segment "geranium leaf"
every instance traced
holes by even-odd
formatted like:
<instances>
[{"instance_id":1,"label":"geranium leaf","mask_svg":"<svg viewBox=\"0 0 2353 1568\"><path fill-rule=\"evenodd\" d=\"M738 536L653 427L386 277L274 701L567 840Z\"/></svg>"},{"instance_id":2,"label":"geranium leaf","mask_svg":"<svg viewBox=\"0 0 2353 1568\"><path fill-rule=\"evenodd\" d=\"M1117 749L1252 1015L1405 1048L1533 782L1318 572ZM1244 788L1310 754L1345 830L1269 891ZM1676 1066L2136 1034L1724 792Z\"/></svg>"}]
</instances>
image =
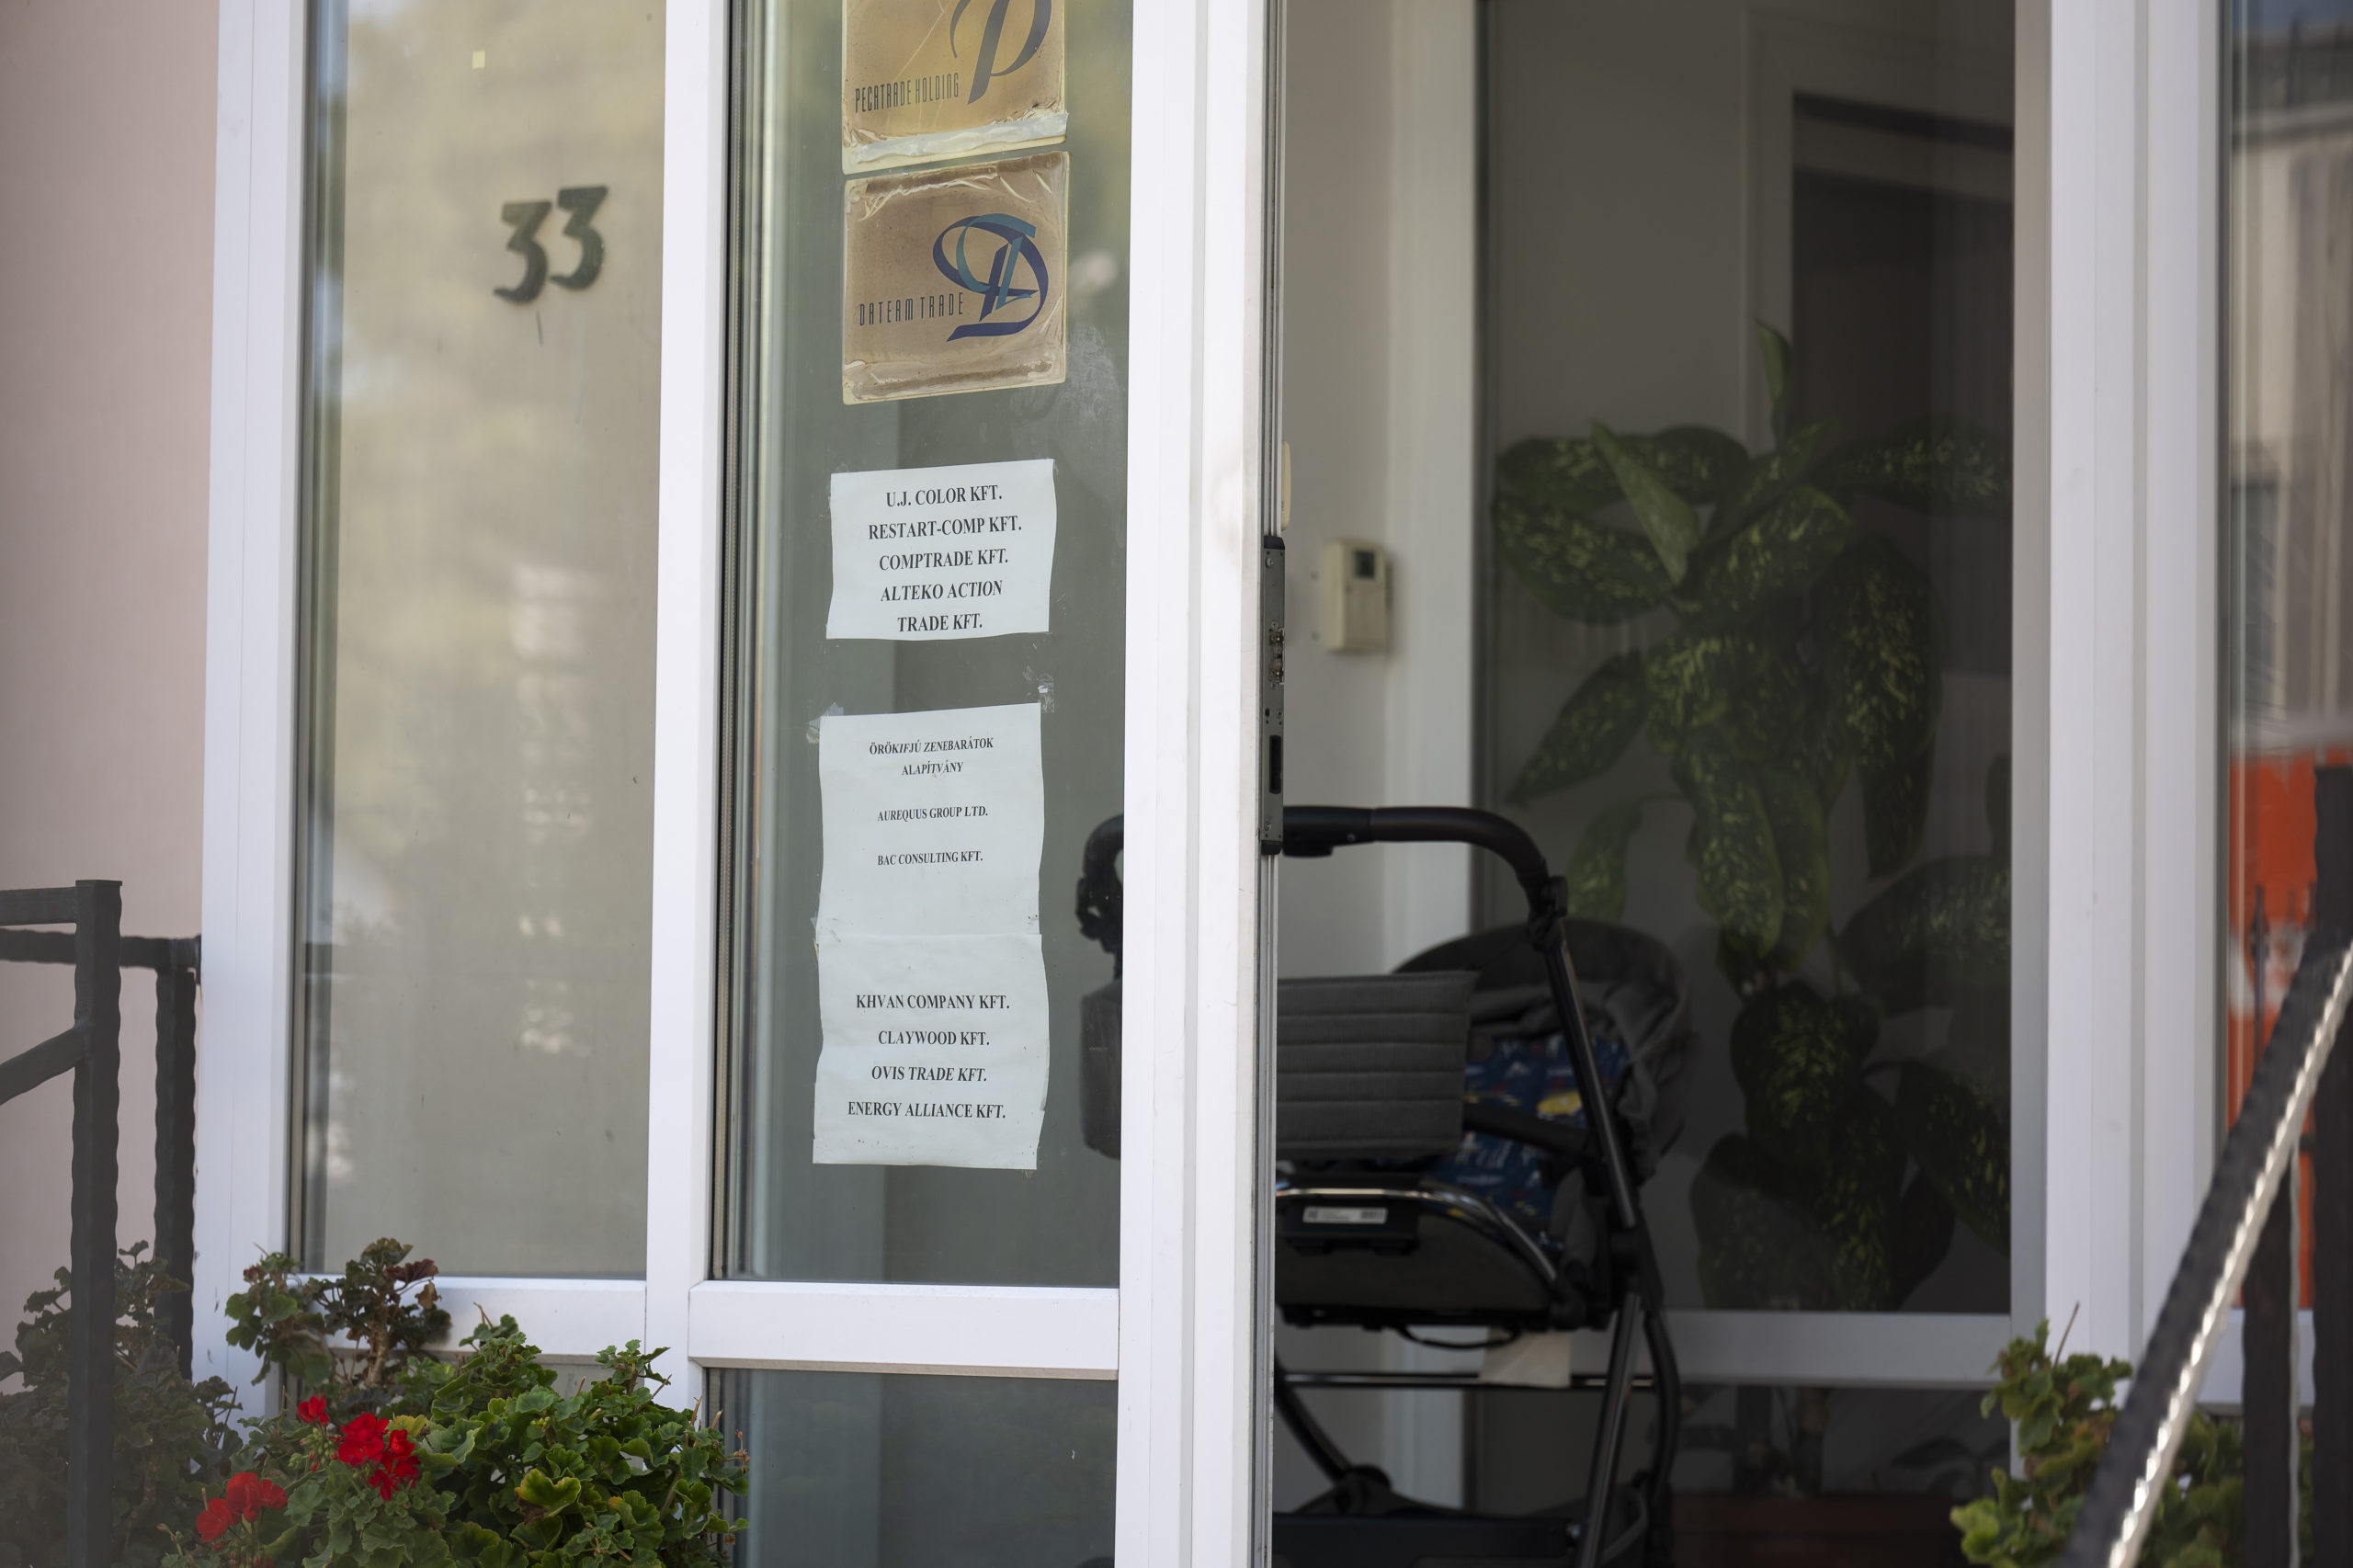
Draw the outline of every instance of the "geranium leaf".
<instances>
[{"instance_id":1,"label":"geranium leaf","mask_svg":"<svg viewBox=\"0 0 2353 1568\"><path fill-rule=\"evenodd\" d=\"M1950 416L1938 416L1909 425L1886 435L1852 441L1825 457L1814 472L1814 483L1834 494L1870 494L1934 516L2006 519L2012 511L2011 457L2008 442L1984 428Z\"/></svg>"},{"instance_id":2,"label":"geranium leaf","mask_svg":"<svg viewBox=\"0 0 2353 1568\"><path fill-rule=\"evenodd\" d=\"M1699 541L1699 522L1691 504L1677 494L1666 479L1636 450L1614 436L1607 427L1597 421L1593 427L1593 443L1619 483L1671 585L1683 582L1689 556Z\"/></svg>"},{"instance_id":3,"label":"geranium leaf","mask_svg":"<svg viewBox=\"0 0 2353 1568\"><path fill-rule=\"evenodd\" d=\"M1643 809L1639 801L1620 803L1596 813L1587 823L1570 858L1564 876L1568 913L1578 917L1608 923L1617 923L1622 916L1628 891L1626 859L1629 839L1641 824Z\"/></svg>"},{"instance_id":4,"label":"geranium leaf","mask_svg":"<svg viewBox=\"0 0 2353 1568\"><path fill-rule=\"evenodd\" d=\"M1640 653L1626 653L1608 659L1593 671L1564 703L1552 724L1512 786L1507 798L1516 804L1597 777L1614 765L1643 724L1646 700Z\"/></svg>"},{"instance_id":5,"label":"geranium leaf","mask_svg":"<svg viewBox=\"0 0 2353 1568\"><path fill-rule=\"evenodd\" d=\"M1897 1118L1913 1157L1961 1221L2006 1257L2008 1253L2010 1152L2008 1131L1997 1108L1969 1079L1932 1057L1903 1064L1896 1101Z\"/></svg>"},{"instance_id":6,"label":"geranium leaf","mask_svg":"<svg viewBox=\"0 0 2353 1568\"><path fill-rule=\"evenodd\" d=\"M1770 823L1752 769L1738 760L1720 729L1705 726L1687 733L1672 764L1677 784L1695 811L1686 852L1697 869L1700 904L1735 941L1755 951L1767 951L1780 935L1783 910L1782 879Z\"/></svg>"},{"instance_id":7,"label":"geranium leaf","mask_svg":"<svg viewBox=\"0 0 2353 1568\"><path fill-rule=\"evenodd\" d=\"M1581 516L1508 494L1496 495L1493 517L1499 552L1511 570L1550 609L1567 619L1590 624L1614 624L1654 608L1665 600L1672 585L1654 553L1643 539Z\"/></svg>"}]
</instances>

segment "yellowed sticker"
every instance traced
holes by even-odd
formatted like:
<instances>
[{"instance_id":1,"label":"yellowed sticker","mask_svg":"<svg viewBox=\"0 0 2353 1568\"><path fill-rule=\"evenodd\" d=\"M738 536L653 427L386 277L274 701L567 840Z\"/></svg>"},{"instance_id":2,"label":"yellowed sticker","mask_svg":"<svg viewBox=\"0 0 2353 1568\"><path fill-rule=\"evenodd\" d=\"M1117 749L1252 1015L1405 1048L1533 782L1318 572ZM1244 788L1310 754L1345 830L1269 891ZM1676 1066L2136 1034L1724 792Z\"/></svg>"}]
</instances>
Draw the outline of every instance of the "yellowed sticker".
<instances>
[{"instance_id":1,"label":"yellowed sticker","mask_svg":"<svg viewBox=\"0 0 2353 1568\"><path fill-rule=\"evenodd\" d=\"M1067 132L1063 22L1060 0L844 0L842 108L844 172L853 174L946 158L1051 144Z\"/></svg>"},{"instance_id":2,"label":"yellowed sticker","mask_svg":"<svg viewBox=\"0 0 2353 1568\"><path fill-rule=\"evenodd\" d=\"M846 188L843 387L845 402L854 403L944 393L1063 382L1066 376L1066 249L1069 155L1055 153L854 180Z\"/></svg>"}]
</instances>

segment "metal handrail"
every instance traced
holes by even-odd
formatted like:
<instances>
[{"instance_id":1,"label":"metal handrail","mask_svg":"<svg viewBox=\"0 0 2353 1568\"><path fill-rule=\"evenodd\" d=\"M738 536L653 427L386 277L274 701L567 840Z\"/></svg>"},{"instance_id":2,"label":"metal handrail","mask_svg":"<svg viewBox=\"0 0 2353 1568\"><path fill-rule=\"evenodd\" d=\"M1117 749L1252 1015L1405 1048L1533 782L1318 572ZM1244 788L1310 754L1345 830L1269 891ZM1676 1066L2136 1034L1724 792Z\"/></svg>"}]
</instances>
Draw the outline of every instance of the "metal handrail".
<instances>
[{"instance_id":1,"label":"metal handrail","mask_svg":"<svg viewBox=\"0 0 2353 1568\"><path fill-rule=\"evenodd\" d=\"M2353 943L2342 930L2314 929L2308 937L2302 963L2225 1145L2183 1256L2080 1512L2063 1562L2066 1568L2131 1568L2145 1540L2191 1415L2206 1368L2253 1256L2260 1229L2296 1155L2300 1133L2353 997Z\"/></svg>"}]
</instances>

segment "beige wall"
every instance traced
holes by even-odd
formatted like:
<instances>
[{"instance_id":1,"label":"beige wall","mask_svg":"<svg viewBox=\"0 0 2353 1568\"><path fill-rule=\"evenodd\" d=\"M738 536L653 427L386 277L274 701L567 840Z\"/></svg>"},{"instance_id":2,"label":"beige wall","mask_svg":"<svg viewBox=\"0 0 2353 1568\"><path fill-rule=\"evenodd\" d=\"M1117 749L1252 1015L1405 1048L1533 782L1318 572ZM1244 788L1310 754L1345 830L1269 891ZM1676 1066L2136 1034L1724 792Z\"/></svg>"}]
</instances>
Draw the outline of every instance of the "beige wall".
<instances>
[{"instance_id":1,"label":"beige wall","mask_svg":"<svg viewBox=\"0 0 2353 1568\"><path fill-rule=\"evenodd\" d=\"M51 885L87 876L122 881L127 930L178 936L198 929L216 29L212 0L0 0L0 886ZM0 1108L0 1324L67 1258L70 1089L58 1080ZM126 979L121 1236L148 1238L152 1206L152 983L137 972ZM71 1021L70 973L0 965L0 1054L12 1054Z\"/></svg>"}]
</instances>

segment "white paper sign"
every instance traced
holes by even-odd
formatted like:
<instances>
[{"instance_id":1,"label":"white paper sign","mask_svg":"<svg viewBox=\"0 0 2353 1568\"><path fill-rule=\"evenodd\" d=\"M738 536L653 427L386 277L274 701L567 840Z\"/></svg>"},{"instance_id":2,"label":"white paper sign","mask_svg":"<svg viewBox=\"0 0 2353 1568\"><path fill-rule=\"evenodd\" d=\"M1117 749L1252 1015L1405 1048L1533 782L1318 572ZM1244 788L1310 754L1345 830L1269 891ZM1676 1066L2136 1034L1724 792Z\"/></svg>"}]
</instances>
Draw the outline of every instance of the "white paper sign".
<instances>
[{"instance_id":1,"label":"white paper sign","mask_svg":"<svg viewBox=\"0 0 2353 1568\"><path fill-rule=\"evenodd\" d=\"M830 482L834 582L826 634L830 639L947 640L1048 631L1056 520L1052 460L1029 460L930 468L835 473Z\"/></svg>"},{"instance_id":2,"label":"white paper sign","mask_svg":"<svg viewBox=\"0 0 2353 1568\"><path fill-rule=\"evenodd\" d=\"M1044 830L1040 707L1037 703L899 714L824 716L818 726L824 855L815 928L823 1044L815 1077L813 1160L819 1164L894 1164L1034 1170L1047 1084L1050 1046L1048 995L1039 929L1038 881Z\"/></svg>"},{"instance_id":3,"label":"white paper sign","mask_svg":"<svg viewBox=\"0 0 2353 1568\"><path fill-rule=\"evenodd\" d=\"M1035 1169L1049 1068L1048 998L1040 939L1035 936L824 937L817 943L824 1043L816 1073L813 1162Z\"/></svg>"},{"instance_id":4,"label":"white paper sign","mask_svg":"<svg viewBox=\"0 0 2353 1568\"><path fill-rule=\"evenodd\" d=\"M818 727L824 853L817 925L820 934L923 935L1038 934L1038 877L1043 839L1043 795L1039 704L881 715L826 715Z\"/></svg>"}]
</instances>

